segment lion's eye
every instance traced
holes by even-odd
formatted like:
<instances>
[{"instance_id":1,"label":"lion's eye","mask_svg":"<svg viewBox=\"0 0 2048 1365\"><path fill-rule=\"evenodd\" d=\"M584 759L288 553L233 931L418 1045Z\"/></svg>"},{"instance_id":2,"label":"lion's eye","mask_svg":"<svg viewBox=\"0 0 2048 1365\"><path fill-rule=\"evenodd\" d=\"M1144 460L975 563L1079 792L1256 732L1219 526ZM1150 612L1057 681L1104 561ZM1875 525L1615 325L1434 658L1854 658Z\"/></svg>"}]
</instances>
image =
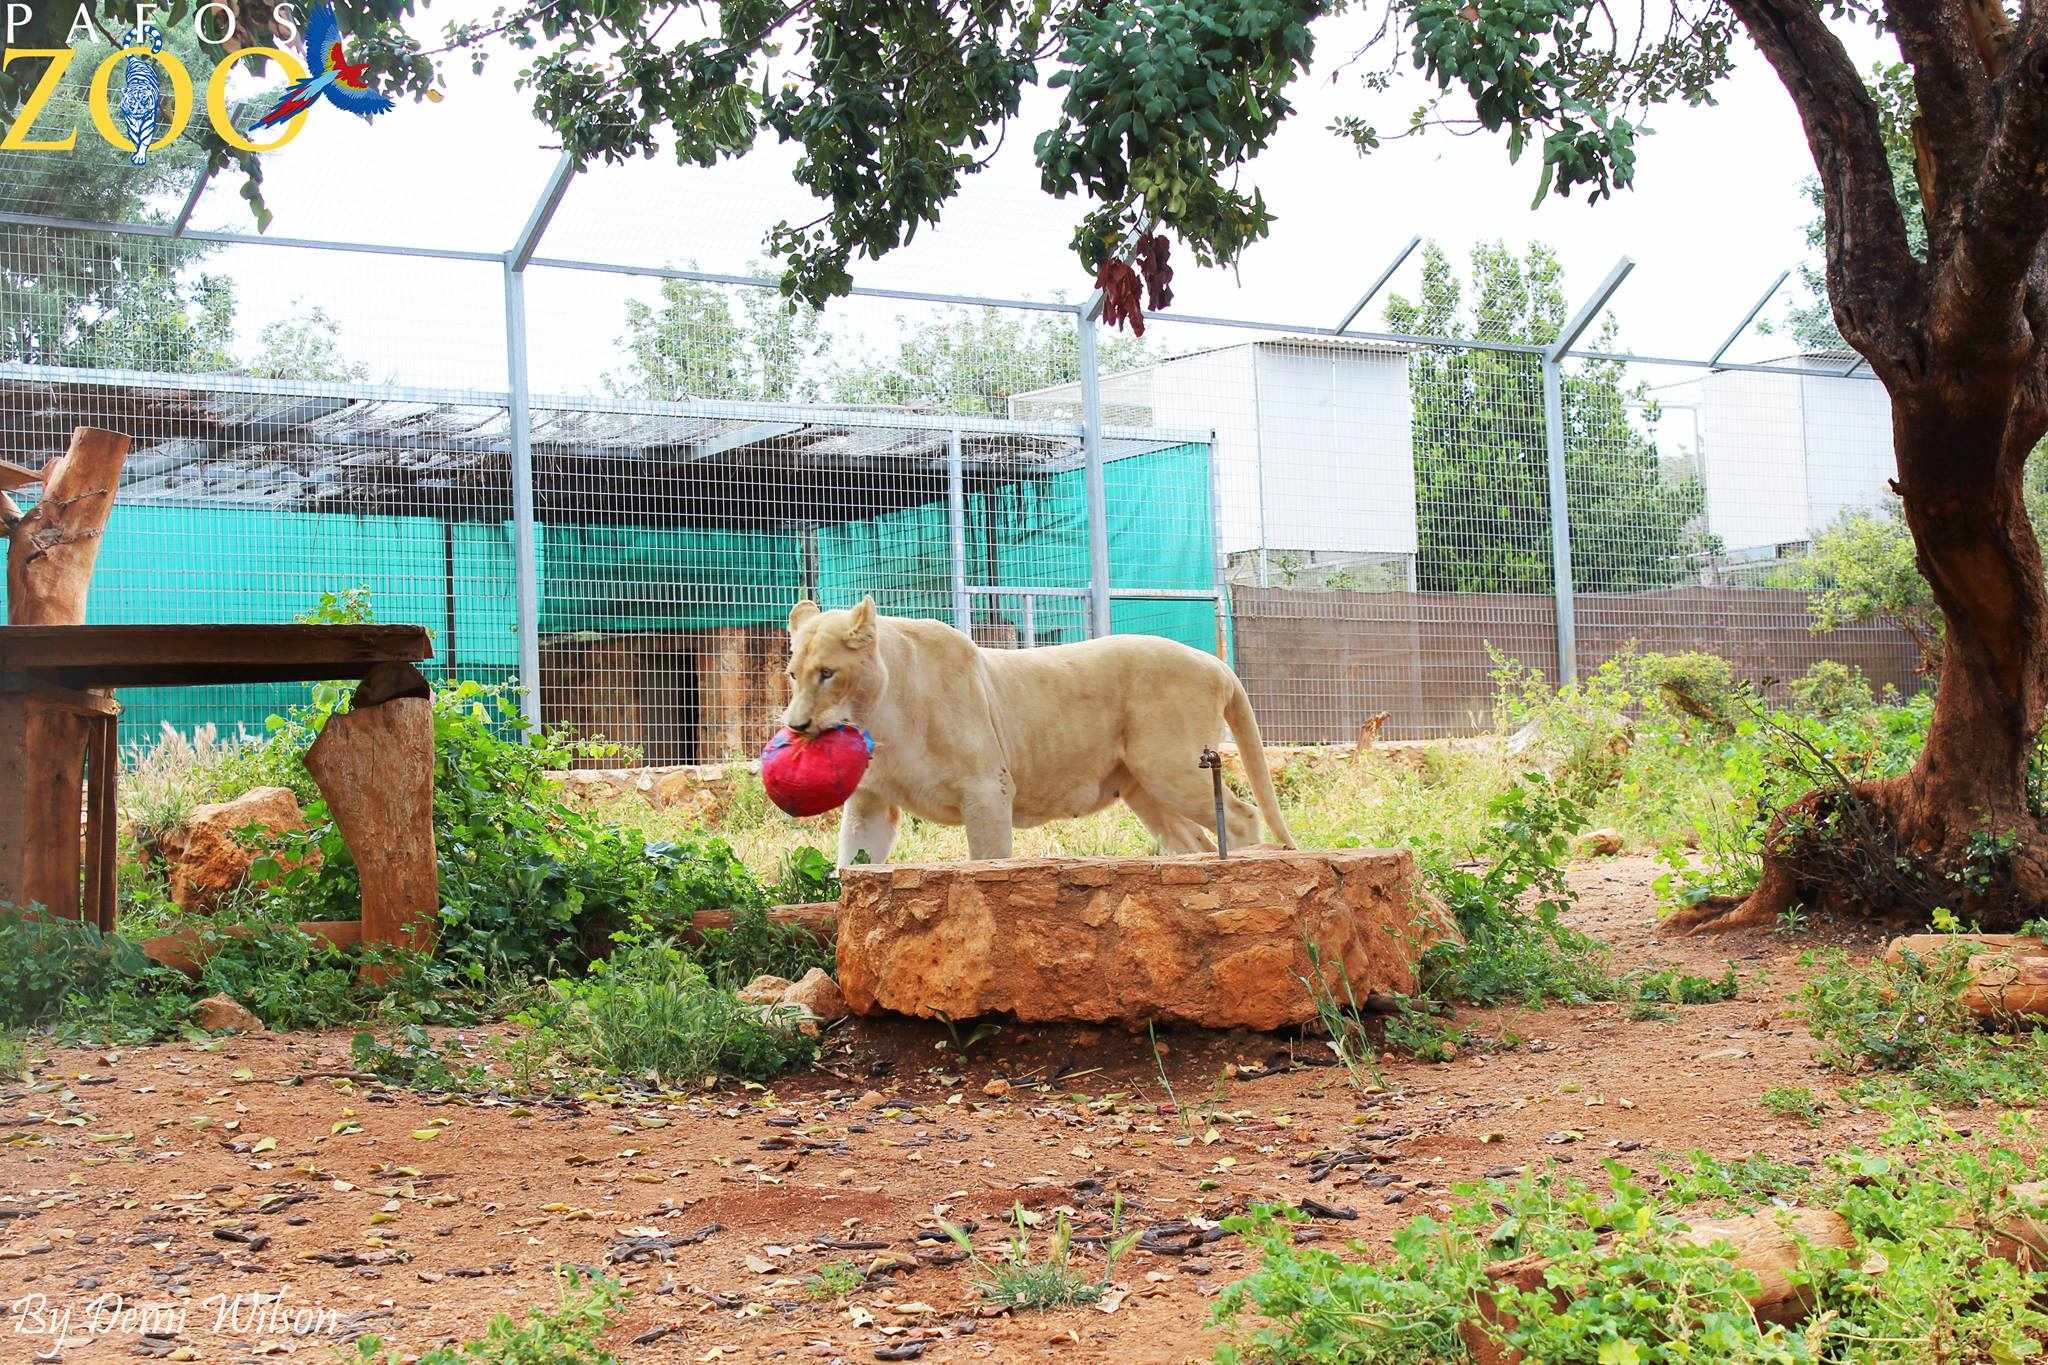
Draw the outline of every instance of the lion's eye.
<instances>
[{"instance_id":1,"label":"lion's eye","mask_svg":"<svg viewBox=\"0 0 2048 1365\"><path fill-rule=\"evenodd\" d=\"M834 670L828 669L821 669L818 675L818 681L822 684L830 681L834 675Z\"/></svg>"}]
</instances>

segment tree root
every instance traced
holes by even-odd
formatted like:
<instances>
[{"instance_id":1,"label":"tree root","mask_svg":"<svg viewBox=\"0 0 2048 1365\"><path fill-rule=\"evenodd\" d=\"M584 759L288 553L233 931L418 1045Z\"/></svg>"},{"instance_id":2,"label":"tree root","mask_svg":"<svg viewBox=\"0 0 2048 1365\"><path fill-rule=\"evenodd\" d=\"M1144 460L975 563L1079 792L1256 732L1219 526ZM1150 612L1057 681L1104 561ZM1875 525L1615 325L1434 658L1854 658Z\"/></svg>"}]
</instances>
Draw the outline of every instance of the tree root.
<instances>
[{"instance_id":1,"label":"tree root","mask_svg":"<svg viewBox=\"0 0 2048 1365\"><path fill-rule=\"evenodd\" d=\"M1776 814L1765 840L1762 871L1756 887L1744 898L1707 901L1672 914L1664 925L1677 934L1715 933L1772 926L1787 911L1802 905L1846 917L1924 926L1937 909L1948 909L1961 921L1989 931L2009 931L2048 911L2048 834L2032 816L1994 834L1975 821L1959 829L1916 808L1903 779L1894 778L1811 792Z\"/></svg>"}]
</instances>

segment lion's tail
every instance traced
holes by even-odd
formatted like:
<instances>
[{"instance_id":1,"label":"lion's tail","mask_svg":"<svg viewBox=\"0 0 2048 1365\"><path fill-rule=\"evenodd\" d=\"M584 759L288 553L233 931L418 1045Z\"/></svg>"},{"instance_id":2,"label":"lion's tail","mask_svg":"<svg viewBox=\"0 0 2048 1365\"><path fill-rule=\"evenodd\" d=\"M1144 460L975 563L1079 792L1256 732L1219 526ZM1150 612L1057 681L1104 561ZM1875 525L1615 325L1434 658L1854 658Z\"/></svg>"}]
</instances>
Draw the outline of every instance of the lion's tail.
<instances>
[{"instance_id":1,"label":"lion's tail","mask_svg":"<svg viewBox=\"0 0 2048 1365\"><path fill-rule=\"evenodd\" d=\"M1228 675L1231 691L1225 708L1225 719L1238 748L1248 782L1269 831L1281 846L1291 849L1298 847L1282 815L1259 728L1247 694L1240 680L1233 673Z\"/></svg>"}]
</instances>

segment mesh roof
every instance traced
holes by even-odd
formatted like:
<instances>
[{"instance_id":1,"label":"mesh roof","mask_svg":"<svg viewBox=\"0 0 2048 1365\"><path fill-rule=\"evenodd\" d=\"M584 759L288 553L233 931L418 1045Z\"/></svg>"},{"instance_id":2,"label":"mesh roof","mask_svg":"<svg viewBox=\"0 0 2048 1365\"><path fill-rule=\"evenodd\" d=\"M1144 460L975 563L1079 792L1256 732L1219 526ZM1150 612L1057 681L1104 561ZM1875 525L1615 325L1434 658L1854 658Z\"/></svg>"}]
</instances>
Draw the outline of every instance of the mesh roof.
<instances>
[{"instance_id":1,"label":"mesh roof","mask_svg":"<svg viewBox=\"0 0 2048 1365\"><path fill-rule=\"evenodd\" d=\"M0 457L34 467L62 452L73 425L111 426L135 436L120 498L125 505L192 502L362 514L428 515L453 520L503 520L511 516L510 412L491 395L411 394L368 396L332 384L230 388L153 377L117 383L99 376L76 381L0 377ZM537 516L544 521L751 527L846 522L945 498L950 420L918 414L767 404L669 404L536 398L531 416ZM971 484L1050 477L1084 462L1080 437L1055 425L983 421L960 423L962 458ZM1115 459L1179 443L1171 434L1106 436L1104 458Z\"/></svg>"}]
</instances>

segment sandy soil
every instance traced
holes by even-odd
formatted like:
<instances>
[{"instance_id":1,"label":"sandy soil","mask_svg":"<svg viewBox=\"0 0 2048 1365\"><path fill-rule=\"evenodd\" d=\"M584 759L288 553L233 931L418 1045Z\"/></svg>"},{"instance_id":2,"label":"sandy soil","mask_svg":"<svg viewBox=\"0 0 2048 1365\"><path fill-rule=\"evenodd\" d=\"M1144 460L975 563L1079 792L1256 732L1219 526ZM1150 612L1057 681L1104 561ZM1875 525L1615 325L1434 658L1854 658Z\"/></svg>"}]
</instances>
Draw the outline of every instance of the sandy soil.
<instances>
[{"instance_id":1,"label":"sandy soil","mask_svg":"<svg viewBox=\"0 0 2048 1365\"><path fill-rule=\"evenodd\" d=\"M839 1360L1182 1362L1209 1358L1208 1300L1248 1264L1234 1237L1205 1241L1204 1223L1253 1202L1319 1200L1321 1237L1376 1245L1460 1181L1548 1160L1594 1168L1610 1156L1643 1170L1687 1149L1810 1160L1876 1127L1836 1106L1817 1128L1767 1115L1757 1096L1777 1083L1831 1091L1806 1030L1785 1013L1802 946L1763 936L1664 941L1657 936L1647 859L1580 865L1575 923L1612 943L1624 966L1673 964L1717 976L1732 959L1744 983L1738 1000L1631 1023L1620 1006L1470 1012L1464 1022L1525 1040L1512 1050L1471 1049L1446 1065L1388 1062L1389 1095L1361 1097L1317 1044L1244 1033L1162 1035L1167 1073L1189 1119L1166 1098L1146 1036L1082 1028L1009 1027L958 1063L940 1026L858 1022L835 1031L824 1068L776 1084L663 1100L592 1097L568 1103L425 1098L348 1078L346 1035L308 1034L50 1056L31 1087L0 1090L0 1361L334 1359L337 1344L368 1331L412 1351L478 1334L494 1314L557 1302L557 1265L609 1268L634 1292L609 1343L628 1361ZM976 1245L993 1251L1009 1209L1072 1210L1079 1233L1102 1233L1115 1201L1149 1239L1119 1267L1114 1310L988 1316L934 1219L977 1224ZM834 1260L880 1267L848 1297L817 1297L806 1280Z\"/></svg>"}]
</instances>

